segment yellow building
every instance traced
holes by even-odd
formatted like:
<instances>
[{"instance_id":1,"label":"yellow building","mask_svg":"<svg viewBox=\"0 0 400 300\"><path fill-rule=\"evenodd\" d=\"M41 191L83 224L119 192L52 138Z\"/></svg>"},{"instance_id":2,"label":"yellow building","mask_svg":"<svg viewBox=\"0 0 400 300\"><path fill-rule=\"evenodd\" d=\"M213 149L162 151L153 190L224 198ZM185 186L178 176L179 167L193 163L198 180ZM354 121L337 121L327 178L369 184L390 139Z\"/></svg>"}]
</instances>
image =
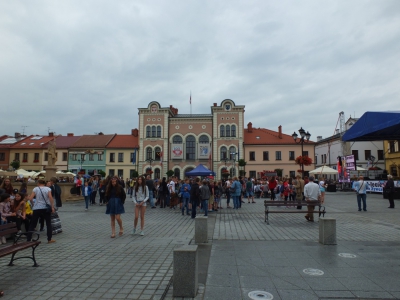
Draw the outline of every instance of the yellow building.
<instances>
[{"instance_id":1,"label":"yellow building","mask_svg":"<svg viewBox=\"0 0 400 300\"><path fill-rule=\"evenodd\" d=\"M400 175L400 141L384 141L384 149L386 149L385 160L385 168L388 172L388 174L392 175L395 177L399 177Z\"/></svg>"},{"instance_id":2,"label":"yellow building","mask_svg":"<svg viewBox=\"0 0 400 300\"><path fill-rule=\"evenodd\" d=\"M128 178L132 178L132 172L137 169L138 138L138 129L133 129L131 135L124 135L116 134L114 137L106 147L106 174L113 176L115 175L124 179Z\"/></svg>"}]
</instances>

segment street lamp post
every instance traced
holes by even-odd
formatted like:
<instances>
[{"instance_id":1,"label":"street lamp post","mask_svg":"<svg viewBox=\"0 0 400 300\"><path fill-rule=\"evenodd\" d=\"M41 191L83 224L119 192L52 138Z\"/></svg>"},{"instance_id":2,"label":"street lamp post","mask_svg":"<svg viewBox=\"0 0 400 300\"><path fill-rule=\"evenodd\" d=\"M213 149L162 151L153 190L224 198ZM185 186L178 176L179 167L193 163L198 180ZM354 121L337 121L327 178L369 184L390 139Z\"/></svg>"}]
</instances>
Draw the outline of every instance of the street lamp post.
<instances>
[{"instance_id":1,"label":"street lamp post","mask_svg":"<svg viewBox=\"0 0 400 300\"><path fill-rule=\"evenodd\" d=\"M238 155L238 153L230 153L230 156L233 158L231 159L233 162L233 169L235 172L235 177L236 175L236 171L235 167L236 161L236 155ZM231 177L233 177L233 174L231 174Z\"/></svg>"},{"instance_id":2,"label":"street lamp post","mask_svg":"<svg viewBox=\"0 0 400 300\"><path fill-rule=\"evenodd\" d=\"M150 157L151 158L146 159L146 162L147 160L150 164L150 172L152 169L152 164L155 160ZM152 178L151 174L150 175Z\"/></svg>"},{"instance_id":3,"label":"street lamp post","mask_svg":"<svg viewBox=\"0 0 400 300\"><path fill-rule=\"evenodd\" d=\"M300 134L300 138L298 142L297 140L298 136L295 131L292 135L293 138L296 144L301 144L301 155L303 158L303 147L304 143L308 143L311 136L311 135L308 131L306 132L302 127L298 130ZM302 175L304 178L304 164L302 163L301 165Z\"/></svg>"}]
</instances>

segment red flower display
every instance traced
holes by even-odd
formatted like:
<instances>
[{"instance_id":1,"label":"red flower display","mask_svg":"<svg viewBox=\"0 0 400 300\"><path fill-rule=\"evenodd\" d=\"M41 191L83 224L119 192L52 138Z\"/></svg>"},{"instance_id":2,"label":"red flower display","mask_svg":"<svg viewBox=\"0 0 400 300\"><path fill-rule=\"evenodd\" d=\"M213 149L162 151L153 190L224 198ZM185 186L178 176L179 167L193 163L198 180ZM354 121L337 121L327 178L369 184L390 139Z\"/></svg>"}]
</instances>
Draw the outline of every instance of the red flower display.
<instances>
[{"instance_id":1,"label":"red flower display","mask_svg":"<svg viewBox=\"0 0 400 300\"><path fill-rule=\"evenodd\" d=\"M307 156L299 156L295 159L295 163L299 165L303 165L308 166L312 164L312 159Z\"/></svg>"}]
</instances>

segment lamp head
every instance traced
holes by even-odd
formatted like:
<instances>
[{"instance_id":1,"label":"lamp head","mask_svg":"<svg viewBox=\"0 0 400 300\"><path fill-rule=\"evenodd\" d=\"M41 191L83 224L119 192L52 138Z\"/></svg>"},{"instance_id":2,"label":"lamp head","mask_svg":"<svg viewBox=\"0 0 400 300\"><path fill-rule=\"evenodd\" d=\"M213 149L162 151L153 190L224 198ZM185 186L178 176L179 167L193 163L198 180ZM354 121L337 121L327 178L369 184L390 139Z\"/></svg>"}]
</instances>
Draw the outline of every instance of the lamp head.
<instances>
[{"instance_id":1,"label":"lamp head","mask_svg":"<svg viewBox=\"0 0 400 300\"><path fill-rule=\"evenodd\" d=\"M301 138L304 138L305 136L305 130L301 127L299 130L299 132L301 136Z\"/></svg>"},{"instance_id":2,"label":"lamp head","mask_svg":"<svg viewBox=\"0 0 400 300\"><path fill-rule=\"evenodd\" d=\"M295 131L292 135L293 139L296 141L298 136Z\"/></svg>"},{"instance_id":3,"label":"lamp head","mask_svg":"<svg viewBox=\"0 0 400 300\"><path fill-rule=\"evenodd\" d=\"M308 142L309 138L310 140L311 135L308 131L307 131L305 135Z\"/></svg>"}]
</instances>

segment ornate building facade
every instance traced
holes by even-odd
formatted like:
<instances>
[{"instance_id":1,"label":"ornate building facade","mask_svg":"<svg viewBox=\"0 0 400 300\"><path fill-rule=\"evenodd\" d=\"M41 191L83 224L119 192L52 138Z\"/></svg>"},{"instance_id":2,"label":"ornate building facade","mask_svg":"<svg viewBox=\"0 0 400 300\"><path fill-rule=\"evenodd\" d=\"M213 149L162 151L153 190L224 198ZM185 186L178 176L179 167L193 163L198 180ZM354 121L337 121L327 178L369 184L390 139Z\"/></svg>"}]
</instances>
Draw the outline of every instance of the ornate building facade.
<instances>
[{"instance_id":1,"label":"ornate building facade","mask_svg":"<svg viewBox=\"0 0 400 300\"><path fill-rule=\"evenodd\" d=\"M222 170L226 169L233 175L238 175L238 167L237 163L243 153L244 111L245 106L235 104L231 99L224 99L220 105L214 103L210 110L210 114L179 114L178 109L171 106L163 107L157 102L150 102L146 108L139 108L139 140L138 171L144 173L151 169L153 173L153 178L163 178L168 170L173 170L176 176L183 179L186 173L200 164L204 165L216 173L219 179Z\"/></svg>"}]
</instances>

